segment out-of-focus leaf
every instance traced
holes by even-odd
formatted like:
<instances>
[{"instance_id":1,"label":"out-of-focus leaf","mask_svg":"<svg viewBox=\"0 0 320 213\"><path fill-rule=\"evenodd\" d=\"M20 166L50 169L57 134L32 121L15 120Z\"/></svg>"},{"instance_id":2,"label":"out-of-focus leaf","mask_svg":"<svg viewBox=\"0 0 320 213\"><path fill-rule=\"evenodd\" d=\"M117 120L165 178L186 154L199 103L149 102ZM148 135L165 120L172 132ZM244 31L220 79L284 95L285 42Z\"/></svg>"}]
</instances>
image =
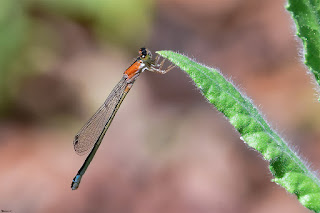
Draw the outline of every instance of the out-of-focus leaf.
<instances>
[{"instance_id":1,"label":"out-of-focus leaf","mask_svg":"<svg viewBox=\"0 0 320 213\"><path fill-rule=\"evenodd\" d=\"M69 1L61 0L36 0L37 4L49 10L53 11L57 14L62 14L79 20L91 25L98 36L105 39L127 45L137 45L132 43L137 40L137 36L142 42L147 36L147 29L151 22L151 17L152 1L148 0L67 0Z\"/></svg>"},{"instance_id":2,"label":"out-of-focus leaf","mask_svg":"<svg viewBox=\"0 0 320 213\"><path fill-rule=\"evenodd\" d=\"M10 88L14 86L11 81L12 67L19 57L26 39L27 33L27 29L28 21L24 14L24 6L21 1L13 0L1 0L0 3L0 98L0 112L6 107L9 101L11 89Z\"/></svg>"}]
</instances>

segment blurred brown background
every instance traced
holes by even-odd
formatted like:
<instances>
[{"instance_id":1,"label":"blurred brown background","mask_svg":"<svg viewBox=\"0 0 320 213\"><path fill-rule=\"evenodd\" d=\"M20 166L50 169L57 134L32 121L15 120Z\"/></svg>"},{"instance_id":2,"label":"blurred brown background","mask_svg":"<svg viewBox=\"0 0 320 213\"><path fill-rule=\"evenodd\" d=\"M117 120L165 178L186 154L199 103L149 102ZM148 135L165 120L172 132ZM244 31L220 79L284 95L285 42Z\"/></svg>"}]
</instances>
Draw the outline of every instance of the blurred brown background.
<instances>
[{"instance_id":1,"label":"blurred brown background","mask_svg":"<svg viewBox=\"0 0 320 213\"><path fill-rule=\"evenodd\" d=\"M204 100L187 76L180 70L176 68L166 75L143 73L122 105L93 161L84 177L78 190L71 191L70 186L72 179L86 158L75 155L72 142L75 134L102 103L136 56L138 48L145 46L153 51L169 49L181 52L209 66L218 68L247 94L260 109L273 127L310 162L313 170L320 170L320 109L313 80L300 61L301 52L289 14L284 11L285 0L237 0L68 0L1 0L0 5L0 174L0 209L13 211L17 213L58 212L71 212L154 213L159 212L174 213L241 212L245 213L286 212L308 212L296 199L282 188L271 182L272 176L260 154L249 148L239 139L239 135L223 116Z\"/></svg>"}]
</instances>

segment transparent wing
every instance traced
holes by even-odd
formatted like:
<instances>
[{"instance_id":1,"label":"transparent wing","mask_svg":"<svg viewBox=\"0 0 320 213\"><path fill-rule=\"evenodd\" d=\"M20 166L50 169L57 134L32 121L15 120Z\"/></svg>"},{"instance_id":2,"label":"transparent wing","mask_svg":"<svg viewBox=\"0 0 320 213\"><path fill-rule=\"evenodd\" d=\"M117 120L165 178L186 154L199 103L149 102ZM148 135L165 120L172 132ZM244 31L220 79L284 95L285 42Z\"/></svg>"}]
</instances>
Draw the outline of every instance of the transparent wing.
<instances>
[{"instance_id":1,"label":"transparent wing","mask_svg":"<svg viewBox=\"0 0 320 213\"><path fill-rule=\"evenodd\" d=\"M97 111L87 122L80 130L76 135L73 142L76 153L80 155L83 155L89 152L93 147L103 130L107 122L111 122L113 120L110 120L112 114L121 98L124 91L127 85L125 78L122 78L118 84L114 88L104 103Z\"/></svg>"}]
</instances>

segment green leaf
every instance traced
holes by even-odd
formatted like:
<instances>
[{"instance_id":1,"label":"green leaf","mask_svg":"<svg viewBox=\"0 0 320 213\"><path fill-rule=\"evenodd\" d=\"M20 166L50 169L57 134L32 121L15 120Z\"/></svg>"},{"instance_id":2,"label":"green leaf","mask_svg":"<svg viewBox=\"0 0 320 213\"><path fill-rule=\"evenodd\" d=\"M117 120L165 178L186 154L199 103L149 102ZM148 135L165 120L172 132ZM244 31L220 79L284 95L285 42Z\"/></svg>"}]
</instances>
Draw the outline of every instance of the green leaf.
<instances>
[{"instance_id":1,"label":"green leaf","mask_svg":"<svg viewBox=\"0 0 320 213\"><path fill-rule=\"evenodd\" d=\"M320 0L288 0L287 10L290 12L295 22L297 29L297 35L302 39L304 47L305 60L305 64L308 66L309 70L313 73L318 84L320 85Z\"/></svg>"},{"instance_id":2,"label":"green leaf","mask_svg":"<svg viewBox=\"0 0 320 213\"><path fill-rule=\"evenodd\" d=\"M289 192L295 194L300 202L306 207L316 212L320 212L320 181L305 165L295 153L274 131L263 118L257 109L248 98L239 92L232 83L226 80L218 70L204 66L183 55L170 51L158 51L157 53L163 57L168 59L183 70L190 76L202 93L208 100L212 104L227 117L231 124L238 130L241 135L241 139L247 143L251 147L257 150L270 164L269 168L274 176L273 181L282 186Z\"/></svg>"}]
</instances>

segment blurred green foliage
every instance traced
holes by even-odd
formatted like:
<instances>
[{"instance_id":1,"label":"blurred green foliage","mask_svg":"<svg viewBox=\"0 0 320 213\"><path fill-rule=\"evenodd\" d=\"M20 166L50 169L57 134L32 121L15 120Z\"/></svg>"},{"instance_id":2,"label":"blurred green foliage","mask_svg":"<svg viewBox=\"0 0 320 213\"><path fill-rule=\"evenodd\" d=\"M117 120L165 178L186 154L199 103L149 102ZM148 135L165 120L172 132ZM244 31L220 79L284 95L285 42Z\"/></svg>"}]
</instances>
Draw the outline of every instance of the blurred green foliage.
<instances>
[{"instance_id":1,"label":"blurred green foliage","mask_svg":"<svg viewBox=\"0 0 320 213\"><path fill-rule=\"evenodd\" d=\"M89 24L100 38L106 38L113 42L115 42L131 46L137 39L137 37L146 38L147 33L146 32L151 20L152 10L151 11L152 4L152 0L67 0L69 1L61 0L28 0L29 2L33 2L37 6L56 14L62 14L76 20Z\"/></svg>"},{"instance_id":2,"label":"blurred green foliage","mask_svg":"<svg viewBox=\"0 0 320 213\"><path fill-rule=\"evenodd\" d=\"M127 48L132 48L136 49L137 41L143 43L148 36L148 29L150 25L152 16L152 1L148 0L50 0L1 0L0 5L0 117L8 114L8 113L19 97L19 89L25 78L44 72L51 70L54 66L62 52L64 47L62 43L63 35L50 21L46 20L46 17L53 17L63 21L72 22L80 26L92 34L94 41L107 42Z\"/></svg>"},{"instance_id":3,"label":"blurred green foliage","mask_svg":"<svg viewBox=\"0 0 320 213\"><path fill-rule=\"evenodd\" d=\"M0 3L0 68L0 112L4 111L8 106L10 102L11 86L14 85L14 81L13 76L17 74L13 71L15 63L17 63L17 58L21 57L21 52L23 52L23 48L26 41L26 36L28 28L28 20L26 17L24 5L17 1L13 0L2 0Z\"/></svg>"}]
</instances>

